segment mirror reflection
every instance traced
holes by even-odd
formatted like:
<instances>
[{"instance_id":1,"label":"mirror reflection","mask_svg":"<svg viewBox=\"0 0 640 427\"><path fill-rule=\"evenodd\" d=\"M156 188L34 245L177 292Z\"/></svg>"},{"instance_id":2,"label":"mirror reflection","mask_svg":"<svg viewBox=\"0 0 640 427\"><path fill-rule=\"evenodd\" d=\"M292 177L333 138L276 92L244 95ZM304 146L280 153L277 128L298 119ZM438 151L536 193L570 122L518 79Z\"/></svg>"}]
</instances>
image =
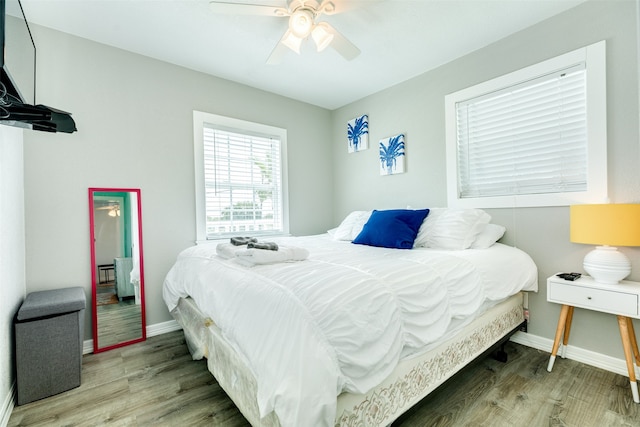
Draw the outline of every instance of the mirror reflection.
<instances>
[{"instance_id":1,"label":"mirror reflection","mask_svg":"<svg viewBox=\"0 0 640 427\"><path fill-rule=\"evenodd\" d=\"M121 189L89 188L89 197L91 240L91 258L93 298L93 325L94 353L134 343L146 339L144 304L144 284L141 227L141 206L139 189Z\"/></svg>"}]
</instances>

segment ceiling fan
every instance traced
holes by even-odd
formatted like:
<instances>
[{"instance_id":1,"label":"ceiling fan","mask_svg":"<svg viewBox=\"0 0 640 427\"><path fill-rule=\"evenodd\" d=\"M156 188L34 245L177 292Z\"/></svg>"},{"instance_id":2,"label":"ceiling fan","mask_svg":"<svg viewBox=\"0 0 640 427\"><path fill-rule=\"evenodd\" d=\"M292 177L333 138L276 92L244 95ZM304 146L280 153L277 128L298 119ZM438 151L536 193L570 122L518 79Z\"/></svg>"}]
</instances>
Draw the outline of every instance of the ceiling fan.
<instances>
[{"instance_id":1,"label":"ceiling fan","mask_svg":"<svg viewBox=\"0 0 640 427\"><path fill-rule=\"evenodd\" d=\"M96 200L94 202L94 210L106 210L110 211L107 214L112 217L120 216L120 203L116 201L106 201L104 202Z\"/></svg>"},{"instance_id":2,"label":"ceiling fan","mask_svg":"<svg viewBox=\"0 0 640 427\"><path fill-rule=\"evenodd\" d=\"M245 14L270 16L284 18L288 17L288 27L284 34L273 50L268 59L266 64L279 64L289 48L299 54L302 42L311 36L319 53L330 46L346 59L351 60L355 58L360 54L360 50L327 22L316 20L322 15L332 15L340 12L333 1L327 0L285 0L286 6L282 7L274 5L280 1L271 2L267 5L263 3L248 3L242 0L210 0L209 4L210 8L214 13L227 14Z\"/></svg>"}]
</instances>

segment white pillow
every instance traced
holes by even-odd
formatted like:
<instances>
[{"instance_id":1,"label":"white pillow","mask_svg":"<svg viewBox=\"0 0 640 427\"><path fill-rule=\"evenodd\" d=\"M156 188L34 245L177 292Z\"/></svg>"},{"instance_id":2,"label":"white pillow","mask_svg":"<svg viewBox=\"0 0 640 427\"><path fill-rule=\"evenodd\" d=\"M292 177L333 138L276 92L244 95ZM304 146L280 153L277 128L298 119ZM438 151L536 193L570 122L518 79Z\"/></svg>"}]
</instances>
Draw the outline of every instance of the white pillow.
<instances>
[{"instance_id":1,"label":"white pillow","mask_svg":"<svg viewBox=\"0 0 640 427\"><path fill-rule=\"evenodd\" d=\"M485 249L490 247L498 241L504 234L507 229L503 226L495 224L487 224L483 231L478 235L474 241L471 246L472 249Z\"/></svg>"},{"instance_id":2,"label":"white pillow","mask_svg":"<svg viewBox=\"0 0 640 427\"><path fill-rule=\"evenodd\" d=\"M373 211L353 211L348 215L336 229L330 230L333 240L341 240L352 241L362 230L365 224L368 220L372 212Z\"/></svg>"},{"instance_id":3,"label":"white pillow","mask_svg":"<svg viewBox=\"0 0 640 427\"><path fill-rule=\"evenodd\" d=\"M428 236L431 232L435 226L437 219L447 208L431 208L427 216L423 222L414 241L414 247L427 247L427 240Z\"/></svg>"},{"instance_id":4,"label":"white pillow","mask_svg":"<svg viewBox=\"0 0 640 427\"><path fill-rule=\"evenodd\" d=\"M463 209L433 208L430 212L420 229L413 247L421 246L439 249L458 250L468 249L491 220L490 215L479 209Z\"/></svg>"}]
</instances>

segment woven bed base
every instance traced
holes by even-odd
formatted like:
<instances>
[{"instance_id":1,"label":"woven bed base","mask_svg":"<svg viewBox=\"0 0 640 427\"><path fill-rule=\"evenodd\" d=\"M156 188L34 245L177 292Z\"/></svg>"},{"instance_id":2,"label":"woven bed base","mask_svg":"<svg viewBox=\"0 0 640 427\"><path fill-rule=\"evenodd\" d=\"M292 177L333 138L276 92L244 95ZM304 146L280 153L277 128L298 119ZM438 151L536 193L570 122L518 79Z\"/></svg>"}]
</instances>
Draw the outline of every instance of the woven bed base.
<instances>
[{"instance_id":1,"label":"woven bed base","mask_svg":"<svg viewBox=\"0 0 640 427\"><path fill-rule=\"evenodd\" d=\"M337 415L335 425L344 427L383 426L388 425L476 358L505 338L524 321L522 304L524 296L520 293L489 309L451 338L424 354L401 361L392 374L378 386L364 395L343 393L337 397ZM279 427L280 423L275 414L271 413L261 420L256 399L257 387L255 378L244 358L229 344L213 321L202 314L193 300L189 298L181 300L172 314L183 328L188 346L194 359L207 358L208 369L253 427Z\"/></svg>"}]
</instances>

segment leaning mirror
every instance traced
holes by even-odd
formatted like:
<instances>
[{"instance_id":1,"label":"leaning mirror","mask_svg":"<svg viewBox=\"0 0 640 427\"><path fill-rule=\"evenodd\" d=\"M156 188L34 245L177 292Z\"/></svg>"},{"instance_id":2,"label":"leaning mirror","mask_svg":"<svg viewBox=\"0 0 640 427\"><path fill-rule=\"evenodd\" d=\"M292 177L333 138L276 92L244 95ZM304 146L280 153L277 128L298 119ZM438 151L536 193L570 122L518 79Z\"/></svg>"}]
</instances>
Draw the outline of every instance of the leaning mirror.
<instances>
[{"instance_id":1,"label":"leaning mirror","mask_svg":"<svg viewBox=\"0 0 640 427\"><path fill-rule=\"evenodd\" d=\"M146 339L141 208L140 189L89 188L91 259L93 330L93 344L95 353L142 341Z\"/></svg>"}]
</instances>

